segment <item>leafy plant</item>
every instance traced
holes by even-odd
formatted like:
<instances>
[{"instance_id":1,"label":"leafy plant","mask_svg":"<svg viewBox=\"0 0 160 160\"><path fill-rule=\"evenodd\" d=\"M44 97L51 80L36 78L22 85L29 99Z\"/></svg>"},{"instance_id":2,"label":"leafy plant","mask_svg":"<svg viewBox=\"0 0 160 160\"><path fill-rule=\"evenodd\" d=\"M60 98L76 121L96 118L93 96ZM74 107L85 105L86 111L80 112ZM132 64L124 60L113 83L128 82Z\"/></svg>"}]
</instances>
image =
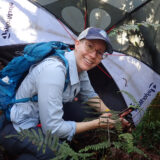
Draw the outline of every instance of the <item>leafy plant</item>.
<instances>
[{"instance_id":1,"label":"leafy plant","mask_svg":"<svg viewBox=\"0 0 160 160\"><path fill-rule=\"evenodd\" d=\"M91 145L89 145L79 151L81 153L91 151L98 151L104 149L106 149L112 146L111 145L109 142L110 141L104 141L102 142L97 144Z\"/></svg>"},{"instance_id":2,"label":"leafy plant","mask_svg":"<svg viewBox=\"0 0 160 160\"><path fill-rule=\"evenodd\" d=\"M140 144L146 148L151 150L157 153L159 153L160 135L160 91L153 100L149 107L148 106L147 110L144 115L141 121L137 126L135 131L133 133L135 140L136 143L139 144Z\"/></svg>"},{"instance_id":3,"label":"leafy plant","mask_svg":"<svg viewBox=\"0 0 160 160\"><path fill-rule=\"evenodd\" d=\"M131 99L134 104L135 105L129 105L128 108L131 107L135 109L137 109L141 110L140 107L139 103L137 102L134 96L130 93L126 91L122 90L120 91L118 91L124 93Z\"/></svg>"},{"instance_id":4,"label":"leafy plant","mask_svg":"<svg viewBox=\"0 0 160 160\"><path fill-rule=\"evenodd\" d=\"M115 129L111 129L108 127L104 129L103 130L101 135L100 136L100 142L96 144L86 146L82 149L79 151L82 152L93 151L103 153L102 157L105 157L106 152L103 151L106 149L108 149L114 146L115 148L120 149L128 153L128 154L131 153L135 152L141 155L146 156L143 151L142 151L134 145L133 137L131 133L123 133L122 125L120 120L119 119L119 113L121 112L114 111L110 110L112 111L107 112L112 114L112 119L116 121L115 125ZM140 109L139 103L136 100L131 94L126 91L123 90L119 92L123 92L124 93L133 101L134 105L133 105L128 106L136 109ZM103 116L103 118L104 118L108 119L107 115L106 117ZM101 129L98 129L94 131L97 132ZM101 123L107 123L107 121L105 121ZM94 101L93 103L92 101L92 106L94 103ZM95 102L96 103L97 106L97 102Z\"/></svg>"},{"instance_id":5,"label":"leafy plant","mask_svg":"<svg viewBox=\"0 0 160 160\"><path fill-rule=\"evenodd\" d=\"M119 137L119 142L113 142L113 144L115 147L116 148L120 149L118 148L120 148L127 152L128 153L134 153L132 152L140 154L146 157L146 156L143 151L138 148L134 145L133 136L132 134L128 133L122 133L124 134L120 134Z\"/></svg>"},{"instance_id":6,"label":"leafy plant","mask_svg":"<svg viewBox=\"0 0 160 160\"><path fill-rule=\"evenodd\" d=\"M12 135L6 137L8 138L13 137L17 137L21 140L25 140L23 139L28 138L33 144L37 146L37 150L41 150L44 154L48 146L54 153L56 157L51 160L64 160L68 158L72 159L73 160L84 160L95 159L95 155L96 156L100 159L106 159L107 154L110 153L110 149L114 147L114 148L122 150L128 153L128 154L133 153L137 153L146 157L146 156L143 151L136 147L133 135L130 133L124 133L123 130L121 123L119 119L119 113L121 112L114 111L110 110L112 111L108 111L112 114L112 119L116 121L114 129L110 129L109 126L105 128L97 129L94 130L94 135L97 142L95 143L87 143L87 145L83 145L83 147L78 149L77 151L74 150L72 145L70 146L65 140L61 143L59 143L59 138L56 138L58 137L52 135L51 132L47 132L45 137L40 129L39 128L37 133L34 129L28 130L22 130L16 135ZM122 91L130 97L136 105L133 107L138 108L138 104L134 98L131 94L125 91ZM98 104L98 102L91 102L93 106L93 104ZM89 138L93 136L89 134ZM107 119L109 118L107 117L102 117ZM101 123L107 123L107 121L103 122ZM87 105L85 104L86 108L88 104ZM84 141L81 143L85 143Z\"/></svg>"},{"instance_id":7,"label":"leafy plant","mask_svg":"<svg viewBox=\"0 0 160 160\"><path fill-rule=\"evenodd\" d=\"M133 31L133 32L138 31L141 29L139 28L143 26L144 27L152 27L156 29L159 27L160 27L160 24L156 23L158 24L155 24L144 21L144 22L132 24L124 24L118 28L113 29L109 34L111 36L113 36L117 34L118 33L120 33L124 31L130 32Z\"/></svg>"},{"instance_id":8,"label":"leafy plant","mask_svg":"<svg viewBox=\"0 0 160 160\"><path fill-rule=\"evenodd\" d=\"M61 143L60 144L59 139L57 136L53 136L49 130L44 137L41 129L38 129L38 133L33 129L29 130L20 130L22 131L17 133L19 134L14 135L10 135L5 137L8 138L15 137L22 141L27 138L35 145L37 146L37 151L42 150L43 155L46 151L46 148L49 147L54 153L56 157L51 160L64 160L68 158L72 159L73 160L85 160L93 155L92 153L78 153L73 150L68 144L66 141L64 141Z\"/></svg>"}]
</instances>

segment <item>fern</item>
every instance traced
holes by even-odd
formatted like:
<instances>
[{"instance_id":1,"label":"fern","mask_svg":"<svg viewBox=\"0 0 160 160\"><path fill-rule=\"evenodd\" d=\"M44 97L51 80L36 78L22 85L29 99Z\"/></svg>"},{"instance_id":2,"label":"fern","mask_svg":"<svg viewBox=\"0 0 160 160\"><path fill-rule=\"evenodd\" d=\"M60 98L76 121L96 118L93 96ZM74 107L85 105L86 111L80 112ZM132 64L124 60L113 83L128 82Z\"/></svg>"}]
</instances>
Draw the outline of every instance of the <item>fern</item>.
<instances>
[{"instance_id":1,"label":"fern","mask_svg":"<svg viewBox=\"0 0 160 160\"><path fill-rule=\"evenodd\" d=\"M120 134L119 137L119 141L117 142L113 142L114 147L120 149L120 148L127 152L128 153L137 153L144 156L145 157L147 157L142 150L141 150L135 146L134 147L133 135L129 133L122 133L124 134Z\"/></svg>"},{"instance_id":2,"label":"fern","mask_svg":"<svg viewBox=\"0 0 160 160\"><path fill-rule=\"evenodd\" d=\"M96 144L87 146L79 151L80 153L90 151L97 151L102 149L106 149L110 147L112 145L107 141L103 141L103 142Z\"/></svg>"},{"instance_id":3,"label":"fern","mask_svg":"<svg viewBox=\"0 0 160 160\"><path fill-rule=\"evenodd\" d=\"M135 139L134 141L139 144L140 144L144 147L151 150L156 153L156 151L159 155L159 148L158 148L160 141L160 106L160 92L158 92L156 96L152 101L150 105L148 107L141 121L137 126L135 132L134 130L133 135Z\"/></svg>"},{"instance_id":4,"label":"fern","mask_svg":"<svg viewBox=\"0 0 160 160\"><path fill-rule=\"evenodd\" d=\"M82 159L85 160L85 159L90 157L94 154L92 153L78 153L73 150L68 144L69 143L63 142L63 145L60 145L59 151L58 152L55 158L51 159L54 160L60 160L64 159L64 160L68 157L69 159L69 157L73 160L78 160Z\"/></svg>"},{"instance_id":5,"label":"fern","mask_svg":"<svg viewBox=\"0 0 160 160\"><path fill-rule=\"evenodd\" d=\"M84 108L85 112L89 114L96 115L98 116L100 114L96 111L100 110L100 104L101 106L100 102L100 98L98 97L94 97L90 99L86 102L81 103L83 104L82 108ZM86 118L84 121L90 120L94 118ZM92 111L91 109L92 106Z\"/></svg>"},{"instance_id":6,"label":"fern","mask_svg":"<svg viewBox=\"0 0 160 160\"><path fill-rule=\"evenodd\" d=\"M27 138L31 142L35 145L37 146L37 148L38 152L41 148L42 149L42 153L45 154L46 150L47 147L51 149L54 153L56 157L51 160L64 160L68 157L69 157L73 160L80 160L80 159L84 160L92 156L94 154L92 153L78 153L73 150L65 141L63 143L59 143L59 138L57 136L53 136L50 131L47 132L45 136L44 137L41 129L38 129L38 133L33 129L29 130L22 130L15 135L11 135L4 137L7 138L15 137L22 141Z\"/></svg>"},{"instance_id":7,"label":"fern","mask_svg":"<svg viewBox=\"0 0 160 160\"><path fill-rule=\"evenodd\" d=\"M119 134L122 133L122 124L119 118L119 113L121 112L117 111L110 110L110 111L106 113L111 113L112 115L111 119L114 120L115 120L114 129L115 127L115 129ZM106 116L107 117L103 116L101 117L104 118L110 118ZM112 132L113 131L108 128L110 132L111 134ZM106 122L100 122L103 123L108 123Z\"/></svg>"},{"instance_id":8,"label":"fern","mask_svg":"<svg viewBox=\"0 0 160 160\"><path fill-rule=\"evenodd\" d=\"M111 110L110 112L112 115L111 119L112 117L113 121L114 119L116 123L115 122L114 127L117 135L118 132L118 134L122 133L123 130L122 125L122 124L119 118L119 114L120 112L119 111L115 111ZM112 130L110 130L110 133L112 133Z\"/></svg>"},{"instance_id":9,"label":"fern","mask_svg":"<svg viewBox=\"0 0 160 160\"><path fill-rule=\"evenodd\" d=\"M119 137L120 142L121 141L123 145L122 144L123 149L129 153L133 152L133 136L129 133L123 133L125 134L120 134Z\"/></svg>"},{"instance_id":10,"label":"fern","mask_svg":"<svg viewBox=\"0 0 160 160\"><path fill-rule=\"evenodd\" d=\"M120 149L122 147L122 143L118 141L116 142L115 140L113 143L112 141L112 145L117 149Z\"/></svg>"},{"instance_id":11,"label":"fern","mask_svg":"<svg viewBox=\"0 0 160 160\"><path fill-rule=\"evenodd\" d=\"M126 91L122 90L120 91L118 91L124 93L131 99L134 104L135 105L133 105L128 106L136 109L140 109L140 105L139 104L136 100L133 95Z\"/></svg>"},{"instance_id":12,"label":"fern","mask_svg":"<svg viewBox=\"0 0 160 160\"><path fill-rule=\"evenodd\" d=\"M22 130L15 135L10 135L5 137L8 138L14 137L18 138L21 142L22 141L27 138L30 142L36 146L37 146L37 150L38 152L41 148L42 149L42 153L45 153L47 145L53 152L54 150L54 153L57 149L59 145L58 141L60 140L55 136L52 136L51 132L48 131L46 134L46 136L44 136L40 128L38 130L38 134L34 129L26 130Z\"/></svg>"}]
</instances>

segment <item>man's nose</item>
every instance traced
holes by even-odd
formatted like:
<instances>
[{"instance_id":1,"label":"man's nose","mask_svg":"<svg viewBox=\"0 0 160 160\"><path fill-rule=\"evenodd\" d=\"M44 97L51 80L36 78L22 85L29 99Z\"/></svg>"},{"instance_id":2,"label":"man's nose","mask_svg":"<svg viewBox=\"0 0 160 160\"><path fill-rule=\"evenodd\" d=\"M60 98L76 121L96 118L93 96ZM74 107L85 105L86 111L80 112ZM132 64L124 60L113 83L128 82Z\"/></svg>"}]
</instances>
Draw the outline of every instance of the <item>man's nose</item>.
<instances>
[{"instance_id":1,"label":"man's nose","mask_svg":"<svg viewBox=\"0 0 160 160\"><path fill-rule=\"evenodd\" d=\"M97 54L97 51L95 50L91 52L90 55L92 58L96 58Z\"/></svg>"}]
</instances>

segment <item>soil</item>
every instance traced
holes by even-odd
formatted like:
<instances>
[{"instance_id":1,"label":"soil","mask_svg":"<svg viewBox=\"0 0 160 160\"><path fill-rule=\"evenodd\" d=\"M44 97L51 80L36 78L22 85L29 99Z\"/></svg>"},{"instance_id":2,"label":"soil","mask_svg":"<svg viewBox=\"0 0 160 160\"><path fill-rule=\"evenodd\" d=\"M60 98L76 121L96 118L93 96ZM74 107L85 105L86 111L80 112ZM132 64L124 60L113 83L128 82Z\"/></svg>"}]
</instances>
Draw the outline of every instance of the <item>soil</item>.
<instances>
[{"instance_id":1,"label":"soil","mask_svg":"<svg viewBox=\"0 0 160 160\"><path fill-rule=\"evenodd\" d=\"M154 152L154 150L148 150L145 148L139 145L140 146L135 146L137 147L141 150L146 154L146 157L137 153L131 153L129 154L121 149L117 149L113 147L111 147L105 151L103 151L103 155L104 154L102 157L101 151L98 151L94 154L97 156L92 159L99 160L160 160L160 151L159 154ZM94 131L90 131L79 135L74 138L72 143L71 144L72 148L77 151L85 147L86 146L96 144L100 142L100 138L102 135L95 134L95 132ZM160 149L160 144L159 147Z\"/></svg>"}]
</instances>

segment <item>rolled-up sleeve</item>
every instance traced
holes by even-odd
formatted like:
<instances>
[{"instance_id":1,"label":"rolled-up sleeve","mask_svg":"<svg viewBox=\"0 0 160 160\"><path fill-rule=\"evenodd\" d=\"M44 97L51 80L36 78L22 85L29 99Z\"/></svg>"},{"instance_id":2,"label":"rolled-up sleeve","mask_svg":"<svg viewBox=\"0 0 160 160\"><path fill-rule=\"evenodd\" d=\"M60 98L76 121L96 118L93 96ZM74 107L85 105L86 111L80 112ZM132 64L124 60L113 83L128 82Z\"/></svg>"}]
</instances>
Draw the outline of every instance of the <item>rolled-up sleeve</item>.
<instances>
[{"instance_id":1,"label":"rolled-up sleeve","mask_svg":"<svg viewBox=\"0 0 160 160\"><path fill-rule=\"evenodd\" d=\"M64 88L65 80L66 69L64 65L61 63L57 64L59 65L51 64L49 65L44 68L40 73L38 78L37 79L38 101L39 109L40 120L42 125L42 130L43 130L45 134L47 130L49 130L54 134L61 138L66 138L70 141L75 133L76 127L76 123L73 121L64 121L62 117L63 117L63 111L62 96Z\"/></svg>"},{"instance_id":2,"label":"rolled-up sleeve","mask_svg":"<svg viewBox=\"0 0 160 160\"><path fill-rule=\"evenodd\" d=\"M93 97L98 96L97 94L93 88L90 82L87 72L86 71L84 72L80 75L80 96L81 100L85 102L89 100L88 99Z\"/></svg>"}]
</instances>

